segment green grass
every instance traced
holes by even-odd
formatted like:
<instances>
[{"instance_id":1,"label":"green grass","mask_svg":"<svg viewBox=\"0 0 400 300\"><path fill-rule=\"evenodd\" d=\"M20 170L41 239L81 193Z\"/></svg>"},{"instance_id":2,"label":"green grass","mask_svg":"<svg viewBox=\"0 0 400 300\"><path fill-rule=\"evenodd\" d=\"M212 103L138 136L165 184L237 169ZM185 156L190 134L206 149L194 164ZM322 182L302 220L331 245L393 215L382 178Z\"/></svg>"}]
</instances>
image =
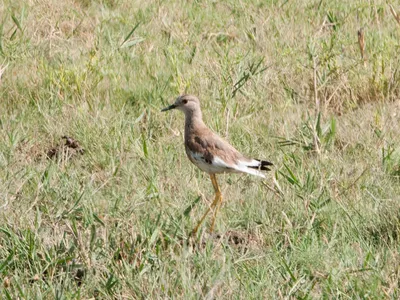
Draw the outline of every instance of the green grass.
<instances>
[{"instance_id":1,"label":"green grass","mask_svg":"<svg viewBox=\"0 0 400 300\"><path fill-rule=\"evenodd\" d=\"M5 0L0 6L0 241L0 297L6 299L170 298L307 299L398 299L400 295L400 122L399 27L385 1L191 1L133 1L115 0L37 1ZM273 161L276 167L265 182L247 175L223 175L218 177L225 200L216 223L216 231L222 238L207 238L207 223L201 229L201 238L192 246L184 242L213 197L212 186L208 176L190 164L183 151L183 115L177 112L163 113L159 111L185 91L201 98L205 122L244 153ZM83 153L62 146L64 135L74 137L84 149ZM360 27L364 30L366 62L361 59L357 36ZM51 149L59 153L50 160L45 156Z\"/></svg>"}]
</instances>

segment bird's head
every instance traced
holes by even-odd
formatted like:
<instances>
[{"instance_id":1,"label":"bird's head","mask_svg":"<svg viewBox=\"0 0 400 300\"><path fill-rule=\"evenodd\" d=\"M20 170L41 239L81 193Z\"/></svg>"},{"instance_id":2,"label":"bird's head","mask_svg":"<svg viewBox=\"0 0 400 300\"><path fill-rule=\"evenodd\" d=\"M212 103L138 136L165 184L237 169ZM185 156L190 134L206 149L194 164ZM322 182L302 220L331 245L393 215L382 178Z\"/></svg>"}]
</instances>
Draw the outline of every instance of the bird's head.
<instances>
[{"instance_id":1,"label":"bird's head","mask_svg":"<svg viewBox=\"0 0 400 300\"><path fill-rule=\"evenodd\" d=\"M193 112L199 110L200 110L200 102L198 98L196 96L184 94L176 98L175 103L161 110L162 112L167 111L173 109L177 109L182 111L186 114L188 112Z\"/></svg>"}]
</instances>

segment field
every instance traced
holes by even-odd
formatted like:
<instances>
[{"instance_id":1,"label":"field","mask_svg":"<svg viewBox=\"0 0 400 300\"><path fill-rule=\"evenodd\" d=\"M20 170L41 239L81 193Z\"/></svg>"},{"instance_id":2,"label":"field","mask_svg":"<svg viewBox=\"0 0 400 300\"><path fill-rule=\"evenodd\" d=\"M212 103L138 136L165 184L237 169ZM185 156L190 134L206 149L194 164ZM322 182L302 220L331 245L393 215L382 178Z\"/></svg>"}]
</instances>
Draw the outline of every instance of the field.
<instances>
[{"instance_id":1,"label":"field","mask_svg":"<svg viewBox=\"0 0 400 300\"><path fill-rule=\"evenodd\" d=\"M400 7L382 0L361 1L237 0L220 1L36 0L2 0L0 11L0 299L400 299L400 13ZM184 115L177 111L159 112L183 93L196 94L200 99L206 124L246 155L273 161L274 167L265 180L248 175L219 175L218 179L224 195L224 202L216 223L215 234L208 234L209 218L196 237L188 242L190 232L213 198L213 191L209 176L192 165L185 155L183 143Z\"/></svg>"}]
</instances>

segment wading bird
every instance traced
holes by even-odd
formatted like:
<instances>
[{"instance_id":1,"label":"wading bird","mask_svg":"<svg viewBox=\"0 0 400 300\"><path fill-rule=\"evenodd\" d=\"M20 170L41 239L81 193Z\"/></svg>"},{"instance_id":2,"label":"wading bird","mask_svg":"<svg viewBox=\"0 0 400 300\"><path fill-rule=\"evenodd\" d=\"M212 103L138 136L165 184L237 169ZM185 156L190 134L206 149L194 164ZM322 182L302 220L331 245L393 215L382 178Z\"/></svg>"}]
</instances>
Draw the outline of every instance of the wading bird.
<instances>
[{"instance_id":1,"label":"wading bird","mask_svg":"<svg viewBox=\"0 0 400 300\"><path fill-rule=\"evenodd\" d=\"M235 148L212 131L203 123L199 99L195 96L191 95L181 95L176 99L175 103L161 110L166 111L173 109L177 109L181 111L185 114L185 128L184 137L186 154L191 162L203 171L209 173L215 192L215 198L211 205L204 214L192 232L194 236L209 212L213 210L213 215L210 228L211 233L213 230L216 216L222 202L222 195L216 179L216 174L223 173L247 173L265 178L264 174L260 171L271 171L268 167L274 165L267 161L248 158L235 149Z\"/></svg>"}]
</instances>

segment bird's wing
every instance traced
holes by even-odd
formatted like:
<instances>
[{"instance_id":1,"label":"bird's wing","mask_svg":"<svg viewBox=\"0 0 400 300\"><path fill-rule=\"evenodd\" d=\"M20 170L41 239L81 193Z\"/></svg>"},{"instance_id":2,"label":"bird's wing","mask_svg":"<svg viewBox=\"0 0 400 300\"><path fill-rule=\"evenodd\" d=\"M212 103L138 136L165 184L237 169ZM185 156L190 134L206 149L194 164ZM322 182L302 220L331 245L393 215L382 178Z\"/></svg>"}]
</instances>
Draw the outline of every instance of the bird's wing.
<instances>
[{"instance_id":1,"label":"bird's wing","mask_svg":"<svg viewBox=\"0 0 400 300\"><path fill-rule=\"evenodd\" d=\"M222 138L210 130L205 134L195 134L192 139L193 149L190 150L197 153L204 159L205 162L221 167L234 170L238 172L242 172L262 177L265 177L261 171L269 171L268 166L272 166L271 162L248 158L243 155L230 144Z\"/></svg>"},{"instance_id":2,"label":"bird's wing","mask_svg":"<svg viewBox=\"0 0 400 300\"><path fill-rule=\"evenodd\" d=\"M216 134L210 130L207 134L194 135L193 141L199 151L205 155L206 159L212 161L216 158L225 162L228 166L232 166L236 163L239 158L243 157L235 148Z\"/></svg>"}]
</instances>

